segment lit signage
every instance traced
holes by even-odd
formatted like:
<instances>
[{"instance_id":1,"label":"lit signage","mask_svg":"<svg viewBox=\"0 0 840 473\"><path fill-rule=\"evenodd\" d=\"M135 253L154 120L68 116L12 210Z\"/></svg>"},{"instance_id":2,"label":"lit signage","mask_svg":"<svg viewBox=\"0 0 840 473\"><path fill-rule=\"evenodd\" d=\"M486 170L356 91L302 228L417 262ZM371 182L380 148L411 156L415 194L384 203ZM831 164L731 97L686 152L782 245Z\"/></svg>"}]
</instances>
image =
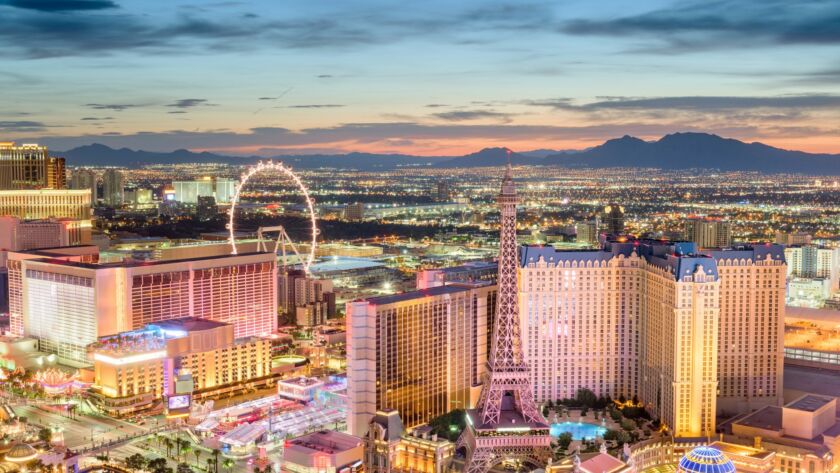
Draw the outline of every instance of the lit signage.
<instances>
[{"instance_id":1,"label":"lit signage","mask_svg":"<svg viewBox=\"0 0 840 473\"><path fill-rule=\"evenodd\" d=\"M177 395L169 397L167 406L169 410L182 409L188 408L190 405L190 394L184 395Z\"/></svg>"},{"instance_id":2,"label":"lit signage","mask_svg":"<svg viewBox=\"0 0 840 473\"><path fill-rule=\"evenodd\" d=\"M166 358L166 353L165 349L160 351L157 351L145 353L124 357L116 358L100 353L94 353L94 360L113 365L123 365L159 359Z\"/></svg>"}]
</instances>

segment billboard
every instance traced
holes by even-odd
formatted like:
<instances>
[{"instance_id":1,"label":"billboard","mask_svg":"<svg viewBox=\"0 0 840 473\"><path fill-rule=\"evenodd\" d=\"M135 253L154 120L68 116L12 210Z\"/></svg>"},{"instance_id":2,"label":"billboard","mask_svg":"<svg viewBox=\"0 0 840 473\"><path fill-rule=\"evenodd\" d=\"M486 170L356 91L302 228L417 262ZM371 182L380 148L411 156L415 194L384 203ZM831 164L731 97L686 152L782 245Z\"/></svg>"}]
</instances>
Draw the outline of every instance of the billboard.
<instances>
[{"instance_id":1,"label":"billboard","mask_svg":"<svg viewBox=\"0 0 840 473\"><path fill-rule=\"evenodd\" d=\"M173 410L188 409L190 406L190 394L184 394L182 395L174 395L169 397L167 403L168 410L172 411Z\"/></svg>"}]
</instances>

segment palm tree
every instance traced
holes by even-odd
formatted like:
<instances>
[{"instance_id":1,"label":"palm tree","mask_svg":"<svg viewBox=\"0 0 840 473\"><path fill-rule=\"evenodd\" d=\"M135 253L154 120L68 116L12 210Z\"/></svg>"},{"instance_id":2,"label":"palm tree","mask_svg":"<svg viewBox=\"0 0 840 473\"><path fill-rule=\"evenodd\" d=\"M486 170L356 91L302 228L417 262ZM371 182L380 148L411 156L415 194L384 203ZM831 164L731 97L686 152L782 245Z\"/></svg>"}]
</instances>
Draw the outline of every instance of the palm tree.
<instances>
[{"instance_id":1,"label":"palm tree","mask_svg":"<svg viewBox=\"0 0 840 473\"><path fill-rule=\"evenodd\" d=\"M221 450L217 448L216 448L212 450L211 454L213 455L214 463L214 473L218 473L219 459L220 454L221 456Z\"/></svg>"},{"instance_id":2,"label":"palm tree","mask_svg":"<svg viewBox=\"0 0 840 473\"><path fill-rule=\"evenodd\" d=\"M193 450L188 441L184 440L181 447L182 461L186 461L187 458L189 453Z\"/></svg>"},{"instance_id":3,"label":"palm tree","mask_svg":"<svg viewBox=\"0 0 840 473\"><path fill-rule=\"evenodd\" d=\"M193 453L195 457L196 461L196 465L198 468L200 458L203 453L203 452L197 445L195 449L194 447Z\"/></svg>"},{"instance_id":4,"label":"palm tree","mask_svg":"<svg viewBox=\"0 0 840 473\"><path fill-rule=\"evenodd\" d=\"M212 458L208 458L207 460L206 458L206 463L207 467L206 468L206 472L209 473L211 472L211 468L215 463L214 459Z\"/></svg>"},{"instance_id":5,"label":"palm tree","mask_svg":"<svg viewBox=\"0 0 840 473\"><path fill-rule=\"evenodd\" d=\"M233 467L235 463L232 459L228 458L226 458L223 463L223 466L229 473Z\"/></svg>"},{"instance_id":6,"label":"palm tree","mask_svg":"<svg viewBox=\"0 0 840 473\"><path fill-rule=\"evenodd\" d=\"M167 450L167 457L171 457L171 456L170 452L173 447L173 441L168 437L164 437L164 438L163 442Z\"/></svg>"}]
</instances>

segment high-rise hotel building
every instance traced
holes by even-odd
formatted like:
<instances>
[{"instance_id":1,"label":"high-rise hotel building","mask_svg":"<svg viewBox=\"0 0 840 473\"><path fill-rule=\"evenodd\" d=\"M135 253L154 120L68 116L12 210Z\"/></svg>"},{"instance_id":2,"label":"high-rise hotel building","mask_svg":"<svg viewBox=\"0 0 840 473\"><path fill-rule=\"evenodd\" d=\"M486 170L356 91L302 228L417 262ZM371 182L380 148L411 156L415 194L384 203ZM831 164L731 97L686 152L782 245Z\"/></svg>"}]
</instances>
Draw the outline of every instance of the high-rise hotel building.
<instances>
[{"instance_id":1,"label":"high-rise hotel building","mask_svg":"<svg viewBox=\"0 0 840 473\"><path fill-rule=\"evenodd\" d=\"M13 190L36 189L63 189L66 185L65 165L64 158L50 156L46 147L35 144L24 144L18 145L13 142L0 142L0 189Z\"/></svg>"},{"instance_id":2,"label":"high-rise hotel building","mask_svg":"<svg viewBox=\"0 0 840 473\"><path fill-rule=\"evenodd\" d=\"M785 262L781 245L750 246L699 253L695 244L634 240L620 237L606 241L599 251L562 251L549 247L526 246L521 249L520 300L524 345L538 402L574 397L578 389L587 388L599 395L638 397L678 436L698 436L713 433L716 412L740 412L781 401L782 338Z\"/></svg>"},{"instance_id":3,"label":"high-rise hotel building","mask_svg":"<svg viewBox=\"0 0 840 473\"><path fill-rule=\"evenodd\" d=\"M232 324L235 338L267 334L276 330L276 261L273 253L257 253L154 262L125 262L100 264L73 260L69 258L32 257L28 252L9 253L9 298L13 330L17 328L25 335L38 339L42 351L57 354L62 361L86 363L85 347L99 337L137 329L149 324L187 317L193 317Z\"/></svg>"},{"instance_id":4,"label":"high-rise hotel building","mask_svg":"<svg viewBox=\"0 0 840 473\"><path fill-rule=\"evenodd\" d=\"M485 282L473 283L457 283L347 303L348 402L349 406L348 429L354 435L363 436L376 412L386 408L398 410L406 427L411 428L454 409L472 408L477 401L486 367L490 328L488 324L495 312L496 286Z\"/></svg>"}]
</instances>

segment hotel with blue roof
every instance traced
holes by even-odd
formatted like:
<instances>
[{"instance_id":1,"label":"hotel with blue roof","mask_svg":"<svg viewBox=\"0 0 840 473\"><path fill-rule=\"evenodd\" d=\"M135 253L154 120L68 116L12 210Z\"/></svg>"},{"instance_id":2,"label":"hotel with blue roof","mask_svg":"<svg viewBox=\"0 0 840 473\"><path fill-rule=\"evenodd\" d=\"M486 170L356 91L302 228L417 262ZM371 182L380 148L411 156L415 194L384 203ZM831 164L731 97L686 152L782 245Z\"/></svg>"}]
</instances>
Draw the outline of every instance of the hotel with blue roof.
<instances>
[{"instance_id":1,"label":"hotel with blue roof","mask_svg":"<svg viewBox=\"0 0 840 473\"><path fill-rule=\"evenodd\" d=\"M520 256L520 309L526 353L538 402L574 397L579 388L589 388L597 395L639 397L651 414L663 421L676 436L691 437L715 434L715 414L744 412L766 405L781 404L782 345L785 263L782 245L743 246L729 249L699 251L694 243L636 239L624 236L602 237L600 249L566 251L547 246L522 246Z\"/></svg>"}]
</instances>

